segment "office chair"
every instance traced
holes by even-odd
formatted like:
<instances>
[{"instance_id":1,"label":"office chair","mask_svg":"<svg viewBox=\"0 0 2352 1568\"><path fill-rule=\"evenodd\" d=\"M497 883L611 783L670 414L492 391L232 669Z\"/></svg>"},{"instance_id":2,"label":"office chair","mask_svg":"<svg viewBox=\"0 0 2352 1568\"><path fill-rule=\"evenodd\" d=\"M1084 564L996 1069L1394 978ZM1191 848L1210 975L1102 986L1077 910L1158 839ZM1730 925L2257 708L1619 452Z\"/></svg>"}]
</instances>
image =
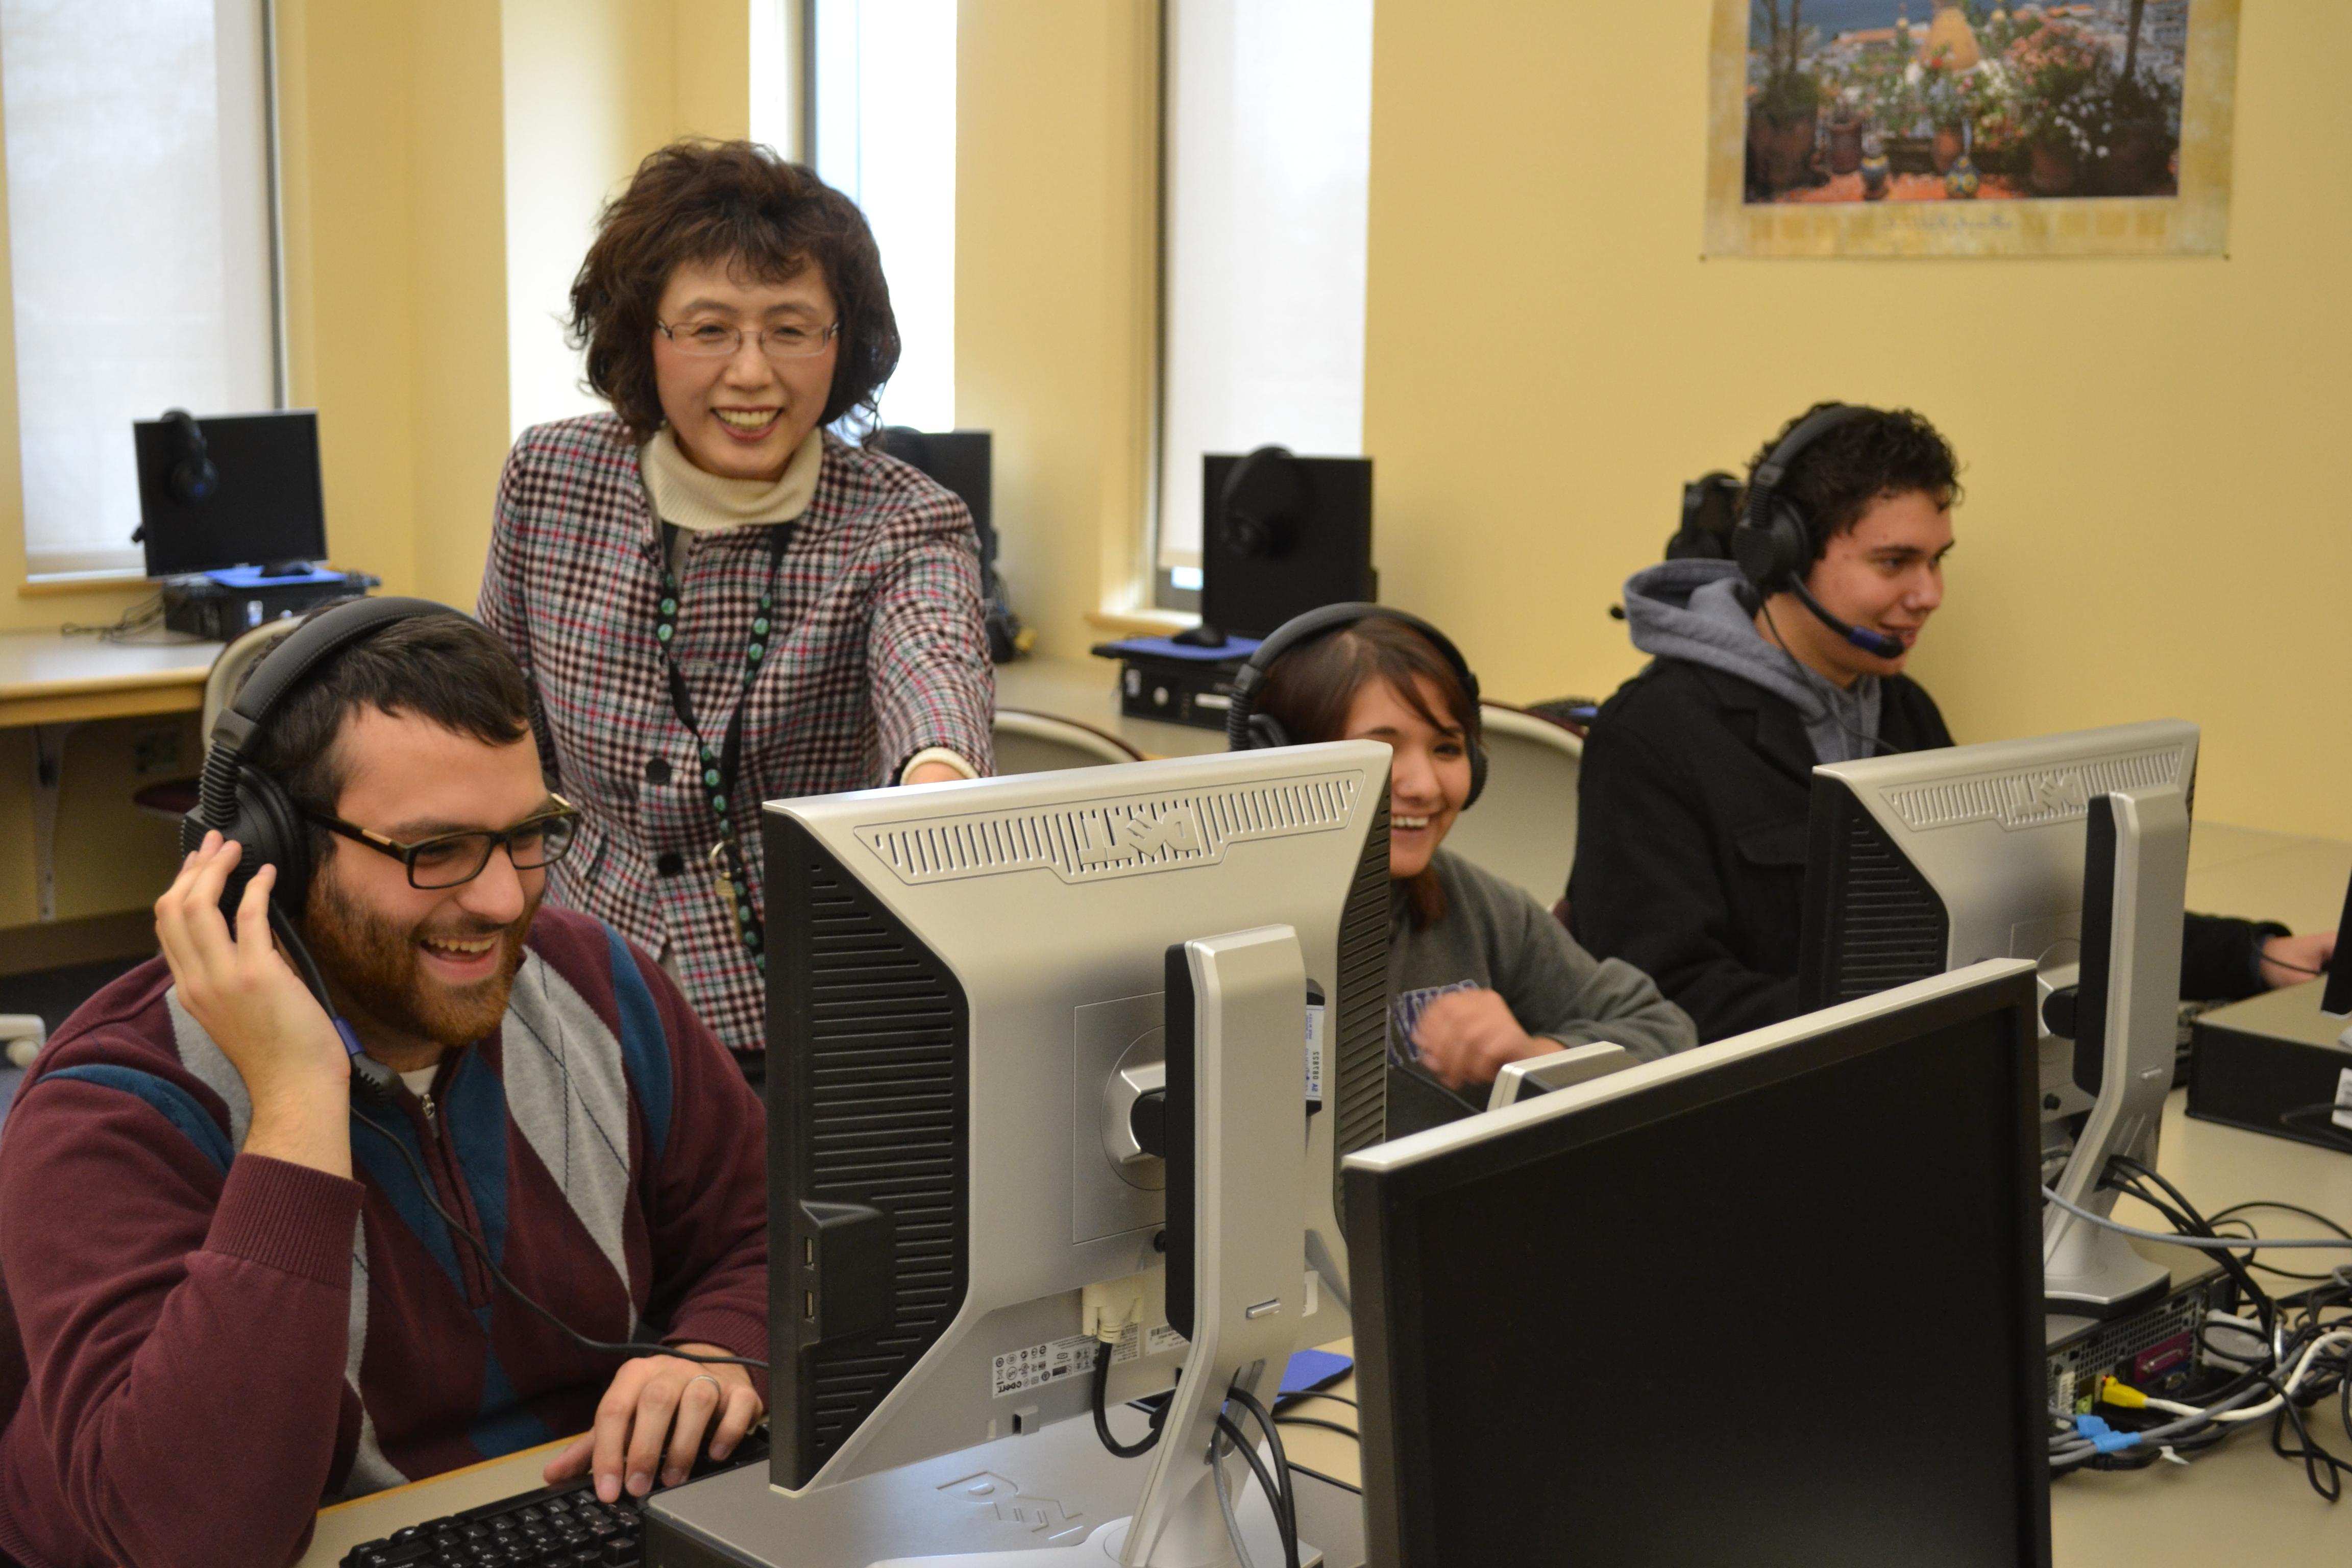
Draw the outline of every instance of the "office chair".
<instances>
[{"instance_id":1,"label":"office chair","mask_svg":"<svg viewBox=\"0 0 2352 1568\"><path fill-rule=\"evenodd\" d=\"M289 618L267 623L245 633L228 644L215 658L205 680L199 734L207 749L215 721L235 698L250 670L278 639L293 630L298 622ZM134 792L133 803L142 809L176 823L197 806L198 777L192 775L161 782Z\"/></svg>"},{"instance_id":2,"label":"office chair","mask_svg":"<svg viewBox=\"0 0 2352 1568\"><path fill-rule=\"evenodd\" d=\"M1543 716L1507 704L1486 700L1480 704L1484 745L1489 762L1486 786L1475 808L1462 813L1446 837L1446 849L1529 892L1548 910L1561 895L1574 855L1582 739L1575 731Z\"/></svg>"},{"instance_id":3,"label":"office chair","mask_svg":"<svg viewBox=\"0 0 2352 1568\"><path fill-rule=\"evenodd\" d=\"M1143 760L1140 752L1118 737L1073 721L1021 709L998 709L992 729L996 767L999 775L1052 771Z\"/></svg>"}]
</instances>

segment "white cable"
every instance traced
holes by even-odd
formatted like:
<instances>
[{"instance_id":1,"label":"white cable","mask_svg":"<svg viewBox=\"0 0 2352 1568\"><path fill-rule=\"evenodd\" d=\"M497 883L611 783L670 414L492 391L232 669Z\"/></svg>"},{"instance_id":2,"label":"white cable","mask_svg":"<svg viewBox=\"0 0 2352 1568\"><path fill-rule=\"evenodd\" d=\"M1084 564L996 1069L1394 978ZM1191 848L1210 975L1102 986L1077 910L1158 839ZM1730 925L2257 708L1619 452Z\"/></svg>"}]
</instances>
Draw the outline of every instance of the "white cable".
<instances>
[{"instance_id":1,"label":"white cable","mask_svg":"<svg viewBox=\"0 0 2352 1568\"><path fill-rule=\"evenodd\" d=\"M2332 1343L2352 1344L2352 1331L2337 1331L2320 1335L2307 1346L2283 1386L2284 1393L2275 1393L2258 1405L2209 1413L2206 1408L2153 1397L2146 1398L2147 1406L2181 1416L2205 1417L2216 1423L2236 1423L2265 1417L2280 1410L2286 1397L2292 1395L2319 1353Z\"/></svg>"},{"instance_id":2,"label":"white cable","mask_svg":"<svg viewBox=\"0 0 2352 1568\"><path fill-rule=\"evenodd\" d=\"M2331 1248L2352 1249L2352 1237L2295 1238L2238 1240L2201 1237L2140 1228L2122 1224L2078 1206L2045 1185L2041 1189L2043 1199L2082 1220L2134 1237L2205 1250L2235 1251L2256 1251L2278 1248Z\"/></svg>"}]
</instances>

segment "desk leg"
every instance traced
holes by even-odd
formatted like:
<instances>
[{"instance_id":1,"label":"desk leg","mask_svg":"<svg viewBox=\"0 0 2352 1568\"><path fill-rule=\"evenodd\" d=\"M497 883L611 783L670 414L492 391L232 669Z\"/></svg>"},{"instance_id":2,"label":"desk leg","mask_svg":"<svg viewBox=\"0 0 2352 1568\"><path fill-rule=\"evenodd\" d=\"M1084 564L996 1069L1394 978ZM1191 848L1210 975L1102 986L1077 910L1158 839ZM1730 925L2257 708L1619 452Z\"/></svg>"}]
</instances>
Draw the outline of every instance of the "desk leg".
<instances>
[{"instance_id":1,"label":"desk leg","mask_svg":"<svg viewBox=\"0 0 2352 1568\"><path fill-rule=\"evenodd\" d=\"M55 861L55 829L60 790L62 763L67 737L78 726L72 722L33 725L36 756L34 806L34 849L38 921L45 924L57 920Z\"/></svg>"}]
</instances>

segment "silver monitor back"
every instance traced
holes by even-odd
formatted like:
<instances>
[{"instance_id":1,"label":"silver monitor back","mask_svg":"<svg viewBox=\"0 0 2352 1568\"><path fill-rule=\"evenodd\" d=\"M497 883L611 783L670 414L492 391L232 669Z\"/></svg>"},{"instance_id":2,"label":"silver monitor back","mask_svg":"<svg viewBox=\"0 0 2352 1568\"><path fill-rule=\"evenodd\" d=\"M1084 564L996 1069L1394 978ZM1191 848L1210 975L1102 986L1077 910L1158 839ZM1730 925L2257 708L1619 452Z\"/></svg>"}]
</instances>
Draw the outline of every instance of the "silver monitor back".
<instances>
[{"instance_id":1,"label":"silver monitor back","mask_svg":"<svg viewBox=\"0 0 2352 1568\"><path fill-rule=\"evenodd\" d=\"M1815 767L1800 969L1800 999L1808 1010L1848 1001L1992 957L2034 960L2048 987L2071 983L2080 959L2087 820L2092 798L2112 792L2169 785L2191 795L2200 739L2196 724L2177 721L2154 721L1894 755ZM2087 1111L2093 1098L2075 1084L2070 1046L2045 1034L2042 1046L2044 1096L2056 1096L2053 1117Z\"/></svg>"},{"instance_id":2,"label":"silver monitor back","mask_svg":"<svg viewBox=\"0 0 2352 1568\"><path fill-rule=\"evenodd\" d=\"M1294 928L1308 980L1300 1032L1304 1270L1312 1270L1297 1343L1325 1343L1351 1331L1337 1188L1339 1159L1384 1138L1389 749L1360 741L770 803L763 815L769 912L772 1481L786 1489L842 1481L1087 1413L1092 1342L1082 1338L1084 1289L1160 1271L1164 1173L1118 1159L1108 1132L1123 1070L1161 1059L1164 965L1171 944L1258 924ZM1186 1347L1166 1332L1137 1332L1110 1379L1113 1404L1171 1386ZM1320 1042L1309 1002L1321 994Z\"/></svg>"}]
</instances>

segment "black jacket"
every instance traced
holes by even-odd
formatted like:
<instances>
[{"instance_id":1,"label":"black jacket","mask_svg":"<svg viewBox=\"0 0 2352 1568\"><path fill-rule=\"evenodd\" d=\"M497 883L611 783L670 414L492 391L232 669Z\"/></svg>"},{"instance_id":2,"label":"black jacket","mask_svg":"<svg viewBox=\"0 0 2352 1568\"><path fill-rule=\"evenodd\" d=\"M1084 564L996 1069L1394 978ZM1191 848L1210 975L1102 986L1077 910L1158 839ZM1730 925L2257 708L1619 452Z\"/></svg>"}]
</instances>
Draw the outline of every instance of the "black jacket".
<instances>
[{"instance_id":1,"label":"black jacket","mask_svg":"<svg viewBox=\"0 0 2352 1568\"><path fill-rule=\"evenodd\" d=\"M1569 887L1572 930L1588 951L1640 967L1696 1022L1702 1040L1712 1040L1793 1016L1800 1011L1796 986L1813 752L1795 707L1743 679L1678 658L1657 658L1602 706L1586 740L1580 782L1578 843ZM2259 989L2258 942L2285 928L2192 915L2184 931L2182 994L2201 999L2248 995ZM1883 679L1879 738L1889 750L1917 751L1954 743L1933 700L1918 684L1898 675Z\"/></svg>"}]
</instances>

